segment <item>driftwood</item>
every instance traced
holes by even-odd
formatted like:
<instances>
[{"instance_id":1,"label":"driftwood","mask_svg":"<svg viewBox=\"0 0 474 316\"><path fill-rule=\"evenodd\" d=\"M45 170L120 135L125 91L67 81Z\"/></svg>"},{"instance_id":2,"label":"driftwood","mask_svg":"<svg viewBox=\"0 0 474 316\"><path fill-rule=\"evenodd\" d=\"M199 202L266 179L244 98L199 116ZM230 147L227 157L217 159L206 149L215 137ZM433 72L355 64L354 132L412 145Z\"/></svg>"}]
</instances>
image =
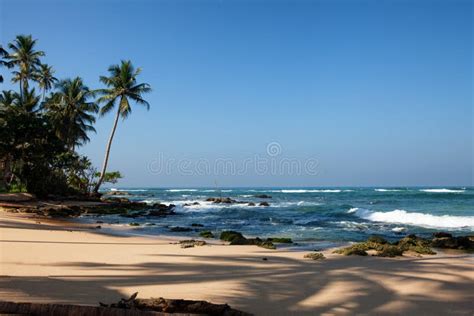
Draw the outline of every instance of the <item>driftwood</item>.
<instances>
[{"instance_id":1,"label":"driftwood","mask_svg":"<svg viewBox=\"0 0 474 316\"><path fill-rule=\"evenodd\" d=\"M221 316L249 316L250 314L233 309L228 304L214 304L204 301L200 301L176 299L153 298L147 299L137 299L138 292L127 299L122 298L119 302L110 304L99 303L99 307L91 306L86 306L55 304L18 303L10 302L4 302L0 301L0 314L7 313L15 315L54 316L166 316L185 316L198 315Z\"/></svg>"}]
</instances>

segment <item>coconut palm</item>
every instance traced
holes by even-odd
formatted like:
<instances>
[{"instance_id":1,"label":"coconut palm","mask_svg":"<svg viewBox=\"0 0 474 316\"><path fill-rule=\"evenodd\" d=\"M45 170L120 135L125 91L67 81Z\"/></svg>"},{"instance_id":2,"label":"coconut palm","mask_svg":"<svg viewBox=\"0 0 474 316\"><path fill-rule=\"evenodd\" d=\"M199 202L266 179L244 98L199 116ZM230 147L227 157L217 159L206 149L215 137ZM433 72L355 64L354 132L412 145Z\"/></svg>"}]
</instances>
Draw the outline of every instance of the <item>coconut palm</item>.
<instances>
[{"instance_id":1,"label":"coconut palm","mask_svg":"<svg viewBox=\"0 0 474 316\"><path fill-rule=\"evenodd\" d=\"M9 62L9 65L17 67L19 69L14 71L12 81L20 83L20 95L22 96L28 90L29 84L29 80L34 80L35 78L36 67L40 65L40 57L45 56L44 52L35 50L36 40L30 35L18 35L13 42L8 45L8 46L11 51L6 58Z\"/></svg>"},{"instance_id":2,"label":"coconut palm","mask_svg":"<svg viewBox=\"0 0 474 316\"><path fill-rule=\"evenodd\" d=\"M54 127L56 135L63 141L69 149L73 151L77 147L89 141L88 132L95 132L93 125L95 121L95 114L99 109L98 105L89 99L94 98L94 92L84 85L83 80L79 77L72 79L67 79L59 81L56 85L57 92L55 93L45 102L44 107L47 111L46 114L50 117Z\"/></svg>"},{"instance_id":3,"label":"coconut palm","mask_svg":"<svg viewBox=\"0 0 474 316\"><path fill-rule=\"evenodd\" d=\"M40 64L36 74L35 78L38 83L39 86L42 91L42 99L44 102L45 94L50 90L51 90L55 82L57 82L57 78L53 76L54 72L53 67L46 64Z\"/></svg>"},{"instance_id":4,"label":"coconut palm","mask_svg":"<svg viewBox=\"0 0 474 316\"><path fill-rule=\"evenodd\" d=\"M105 103L101 109L99 114L104 115L113 110L117 106L113 127L107 144L106 151L101 173L93 192L97 193L104 179L106 172L111 146L116 129L119 117L125 119L130 115L132 110L130 102L142 105L149 109L149 103L142 98L142 95L151 91L150 85L146 83L137 83L137 76L141 73L141 68L135 69L131 62L122 60L120 65L111 65L108 70L110 75L109 77L103 76L100 77L101 82L109 88L96 90L102 96L98 99L98 103Z\"/></svg>"},{"instance_id":5,"label":"coconut palm","mask_svg":"<svg viewBox=\"0 0 474 316\"><path fill-rule=\"evenodd\" d=\"M0 47L0 66L8 67L9 69L10 65L7 61L6 58L8 56L8 52L1 46ZM0 76L0 82L1 84L4 80L3 76L1 74Z\"/></svg>"}]
</instances>

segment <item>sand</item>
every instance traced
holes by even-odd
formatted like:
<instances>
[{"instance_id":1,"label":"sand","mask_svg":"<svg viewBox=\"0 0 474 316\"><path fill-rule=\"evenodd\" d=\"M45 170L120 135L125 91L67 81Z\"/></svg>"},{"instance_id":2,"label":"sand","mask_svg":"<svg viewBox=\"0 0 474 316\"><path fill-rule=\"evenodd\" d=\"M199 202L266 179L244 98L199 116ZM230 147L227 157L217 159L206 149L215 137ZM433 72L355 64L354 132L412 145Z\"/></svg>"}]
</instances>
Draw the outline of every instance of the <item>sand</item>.
<instances>
[{"instance_id":1,"label":"sand","mask_svg":"<svg viewBox=\"0 0 474 316\"><path fill-rule=\"evenodd\" d=\"M305 251L269 250L254 246L227 246L215 240L212 245L183 249L177 244L171 244L175 238L122 237L109 235L82 225L70 225L67 221L46 222L0 211L0 299L9 301L95 305L99 302L114 302L137 291L142 298L155 297L195 299L228 304L235 308L259 315L378 315L382 314L425 315L474 315L474 255L458 253L440 253L434 256L393 258L359 257L346 257L325 252L327 260L315 261L303 258Z\"/></svg>"}]
</instances>

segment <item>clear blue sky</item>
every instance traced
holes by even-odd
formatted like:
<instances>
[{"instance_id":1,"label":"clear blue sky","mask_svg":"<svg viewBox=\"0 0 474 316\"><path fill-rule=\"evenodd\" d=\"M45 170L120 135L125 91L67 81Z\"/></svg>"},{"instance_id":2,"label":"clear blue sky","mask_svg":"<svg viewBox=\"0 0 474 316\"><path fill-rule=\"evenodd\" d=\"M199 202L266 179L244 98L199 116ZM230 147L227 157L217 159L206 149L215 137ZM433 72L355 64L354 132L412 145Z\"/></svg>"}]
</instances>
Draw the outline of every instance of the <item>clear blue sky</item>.
<instances>
[{"instance_id":1,"label":"clear blue sky","mask_svg":"<svg viewBox=\"0 0 474 316\"><path fill-rule=\"evenodd\" d=\"M150 1L46 1L0 0L0 38L3 45L22 32L39 39L39 48L47 52L45 62L52 64L61 78L80 75L92 89L99 87L98 76L105 74L108 66L122 59L130 59L144 70L140 79L151 84L154 90L147 98L152 106L149 112L137 107L129 119L120 123L112 149L110 169L118 169L126 176L119 186L213 186L216 179L221 186L447 185L473 185L473 116L472 81L473 1ZM278 142L282 148L278 159L286 158L301 161L311 157L318 160L318 174L257 174L251 171L239 176L209 174L190 176L174 170L170 173L151 173L148 166L162 153L165 158L214 161L218 158L233 159L238 165L247 157L264 156L269 142ZM111 115L97 120L97 135L91 135L92 141L80 150L100 166L112 121Z\"/></svg>"}]
</instances>

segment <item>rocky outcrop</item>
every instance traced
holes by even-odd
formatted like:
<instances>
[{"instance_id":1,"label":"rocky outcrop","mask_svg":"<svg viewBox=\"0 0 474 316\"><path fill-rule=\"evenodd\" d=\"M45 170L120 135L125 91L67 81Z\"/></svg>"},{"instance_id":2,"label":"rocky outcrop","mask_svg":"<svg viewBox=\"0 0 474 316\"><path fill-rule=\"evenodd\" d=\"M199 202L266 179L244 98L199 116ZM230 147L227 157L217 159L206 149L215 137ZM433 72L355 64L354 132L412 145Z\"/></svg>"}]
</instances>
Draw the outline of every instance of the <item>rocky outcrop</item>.
<instances>
[{"instance_id":1,"label":"rocky outcrop","mask_svg":"<svg viewBox=\"0 0 474 316\"><path fill-rule=\"evenodd\" d=\"M220 236L220 240L226 241L230 243L230 245L257 245L257 246L269 249L276 249L275 245L269 240L263 240L257 237L258 238L247 238L243 236L240 232L232 231L223 231Z\"/></svg>"},{"instance_id":2,"label":"rocky outcrop","mask_svg":"<svg viewBox=\"0 0 474 316\"><path fill-rule=\"evenodd\" d=\"M259 206L262 206L267 207L271 205L267 202L263 202L259 203Z\"/></svg>"},{"instance_id":3,"label":"rocky outcrop","mask_svg":"<svg viewBox=\"0 0 474 316\"><path fill-rule=\"evenodd\" d=\"M272 197L272 196L264 194L259 194L261 195L256 195L253 197L264 199L271 199Z\"/></svg>"},{"instance_id":4,"label":"rocky outcrop","mask_svg":"<svg viewBox=\"0 0 474 316\"><path fill-rule=\"evenodd\" d=\"M317 252L312 252L314 253L309 253L304 255L304 258L307 258L313 260L322 260L326 258L323 253Z\"/></svg>"}]
</instances>

